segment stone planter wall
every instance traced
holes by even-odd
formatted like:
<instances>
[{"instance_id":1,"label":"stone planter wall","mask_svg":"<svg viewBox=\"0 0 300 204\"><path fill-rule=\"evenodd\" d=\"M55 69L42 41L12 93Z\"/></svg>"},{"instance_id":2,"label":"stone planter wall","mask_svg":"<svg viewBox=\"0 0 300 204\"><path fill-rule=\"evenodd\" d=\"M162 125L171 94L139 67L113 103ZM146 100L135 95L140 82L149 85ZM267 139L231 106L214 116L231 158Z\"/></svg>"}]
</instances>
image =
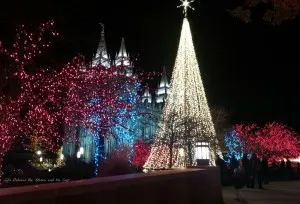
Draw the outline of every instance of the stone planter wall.
<instances>
[{"instance_id":1,"label":"stone planter wall","mask_svg":"<svg viewBox=\"0 0 300 204\"><path fill-rule=\"evenodd\" d=\"M43 184L36 186L30 186L2 189L0 189L0 204L90 204L98 203L113 204L194 204L198 203L209 204L222 204L222 194L220 182L219 169L214 167L203 167L202 169L196 168L181 170L171 170L148 173L149 174L135 174L110 177L98 178L60 183Z\"/></svg>"}]
</instances>

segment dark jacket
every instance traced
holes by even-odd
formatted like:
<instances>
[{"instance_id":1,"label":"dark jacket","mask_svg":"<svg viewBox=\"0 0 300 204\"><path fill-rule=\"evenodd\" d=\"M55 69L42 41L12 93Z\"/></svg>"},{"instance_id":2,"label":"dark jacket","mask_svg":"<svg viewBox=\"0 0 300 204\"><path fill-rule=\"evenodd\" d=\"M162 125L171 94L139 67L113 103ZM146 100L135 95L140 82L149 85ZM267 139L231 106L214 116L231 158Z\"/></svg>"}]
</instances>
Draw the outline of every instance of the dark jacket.
<instances>
[{"instance_id":1,"label":"dark jacket","mask_svg":"<svg viewBox=\"0 0 300 204\"><path fill-rule=\"evenodd\" d=\"M245 186L245 182L244 169L242 168L236 168L234 171L233 178L232 176L234 188L236 189L240 189L244 187Z\"/></svg>"},{"instance_id":2,"label":"dark jacket","mask_svg":"<svg viewBox=\"0 0 300 204\"><path fill-rule=\"evenodd\" d=\"M260 172L261 170L261 163L259 159L255 157L256 158L251 158L250 161L250 168L252 173L255 172Z\"/></svg>"}]
</instances>

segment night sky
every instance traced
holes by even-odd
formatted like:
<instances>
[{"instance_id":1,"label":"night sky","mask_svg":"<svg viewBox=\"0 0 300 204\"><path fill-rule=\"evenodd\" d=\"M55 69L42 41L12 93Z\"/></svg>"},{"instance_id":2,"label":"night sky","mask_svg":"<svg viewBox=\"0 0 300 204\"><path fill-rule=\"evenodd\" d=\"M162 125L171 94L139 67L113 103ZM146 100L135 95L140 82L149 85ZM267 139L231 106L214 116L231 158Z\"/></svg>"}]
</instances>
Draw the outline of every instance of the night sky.
<instances>
[{"instance_id":1,"label":"night sky","mask_svg":"<svg viewBox=\"0 0 300 204\"><path fill-rule=\"evenodd\" d=\"M232 123L249 122L262 123L274 121L283 122L300 132L300 124L299 87L298 83L299 79L298 71L300 67L299 52L300 44L299 19L285 22L280 27L274 27L258 18L253 20L251 24L246 24L230 16L226 10L235 7L234 1L224 0L196 0L192 5L197 10L189 12L189 19L191 26L194 43L208 99L210 105L216 105L224 107L232 111ZM174 64L182 22L182 10L175 7L180 4L180 0L148 1L100 1L82 1L66 0L59 4L53 4L50 0L36 1L16 1L2 7L0 15L0 38L7 42L13 38L14 28L21 23L34 23L53 18L57 23L57 28L61 35L55 45L57 51L55 57L64 62L71 59L78 52L90 57L95 52L100 36L100 29L99 22L105 23L106 27L107 46L110 53L115 53L119 48L122 35L124 35L127 49L132 55L139 55L139 67L146 71L161 71L162 65L166 65L170 76ZM261 12L258 8L257 15Z\"/></svg>"}]
</instances>

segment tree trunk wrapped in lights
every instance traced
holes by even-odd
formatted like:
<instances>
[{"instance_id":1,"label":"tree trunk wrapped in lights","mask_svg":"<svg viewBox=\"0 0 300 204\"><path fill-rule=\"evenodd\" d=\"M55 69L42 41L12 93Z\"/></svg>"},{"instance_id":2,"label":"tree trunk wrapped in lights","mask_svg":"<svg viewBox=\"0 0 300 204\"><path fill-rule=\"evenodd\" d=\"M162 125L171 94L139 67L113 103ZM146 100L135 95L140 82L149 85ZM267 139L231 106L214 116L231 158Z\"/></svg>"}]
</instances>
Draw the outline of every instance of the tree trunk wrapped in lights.
<instances>
[{"instance_id":1,"label":"tree trunk wrapped in lights","mask_svg":"<svg viewBox=\"0 0 300 204\"><path fill-rule=\"evenodd\" d=\"M184 17L179 46L171 80L170 91L163 110L163 118L160 124L161 128L157 132L155 141L152 147L150 155L144 167L144 168L155 169L167 168L171 157L175 160L172 167L188 166L190 163L194 163L196 158L194 156L193 151L195 148L197 141L206 141L210 143L211 151L211 160L214 161L214 155L217 149L217 141L215 135L215 131L205 93L195 52L189 23L187 18ZM168 145L162 143L168 132L166 121L175 114L178 116L177 120L182 124L179 128L180 134L175 136L180 138L175 139L176 143L172 150L175 154L170 156ZM192 131L190 128L184 127L185 122L187 122L187 118L197 125ZM185 13L190 2L182 1ZM179 165L182 160L182 156L185 157L183 164ZM183 148L186 152L181 152ZM194 161L188 161L192 159Z\"/></svg>"},{"instance_id":2,"label":"tree trunk wrapped in lights","mask_svg":"<svg viewBox=\"0 0 300 204\"><path fill-rule=\"evenodd\" d=\"M222 152L226 152L227 150L226 146L225 145L225 137L224 137L228 131L232 126L230 119L230 112L226 109L222 107L218 107L216 106L210 109L216 133L216 138L217 136L218 143Z\"/></svg>"}]
</instances>

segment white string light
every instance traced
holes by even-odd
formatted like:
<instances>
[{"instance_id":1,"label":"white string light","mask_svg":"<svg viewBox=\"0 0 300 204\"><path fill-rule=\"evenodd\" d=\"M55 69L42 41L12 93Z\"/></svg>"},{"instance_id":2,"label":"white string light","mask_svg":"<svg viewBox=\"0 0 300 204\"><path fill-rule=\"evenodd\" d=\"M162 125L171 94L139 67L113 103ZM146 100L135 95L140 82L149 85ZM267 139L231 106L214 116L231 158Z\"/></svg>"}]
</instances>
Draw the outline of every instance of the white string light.
<instances>
[{"instance_id":1,"label":"white string light","mask_svg":"<svg viewBox=\"0 0 300 204\"><path fill-rule=\"evenodd\" d=\"M205 93L195 52L189 23L186 17L184 18L181 33L180 41L171 80L170 89L170 93L167 98L165 106L163 110L163 119L168 120L166 119L176 112L180 120L184 121L187 117L192 118L196 125L195 131L192 134L188 133L190 138L180 139L178 144L176 144L177 148L174 147L172 158L173 163L172 167L188 166L187 160L182 161L183 151L181 148L187 144L186 140L192 141L192 146L195 150L196 143L200 141L205 141L210 143L210 157L213 162L218 148L218 147L215 131ZM158 130L155 141L152 147L150 155L144 167L150 169L157 169L168 168L169 160L170 156L167 145L162 142L168 130L164 127L163 120L159 123L162 128ZM184 13L191 2L182 1L182 5L185 9ZM184 130L180 132L184 135ZM192 159L195 159L194 154Z\"/></svg>"}]
</instances>

